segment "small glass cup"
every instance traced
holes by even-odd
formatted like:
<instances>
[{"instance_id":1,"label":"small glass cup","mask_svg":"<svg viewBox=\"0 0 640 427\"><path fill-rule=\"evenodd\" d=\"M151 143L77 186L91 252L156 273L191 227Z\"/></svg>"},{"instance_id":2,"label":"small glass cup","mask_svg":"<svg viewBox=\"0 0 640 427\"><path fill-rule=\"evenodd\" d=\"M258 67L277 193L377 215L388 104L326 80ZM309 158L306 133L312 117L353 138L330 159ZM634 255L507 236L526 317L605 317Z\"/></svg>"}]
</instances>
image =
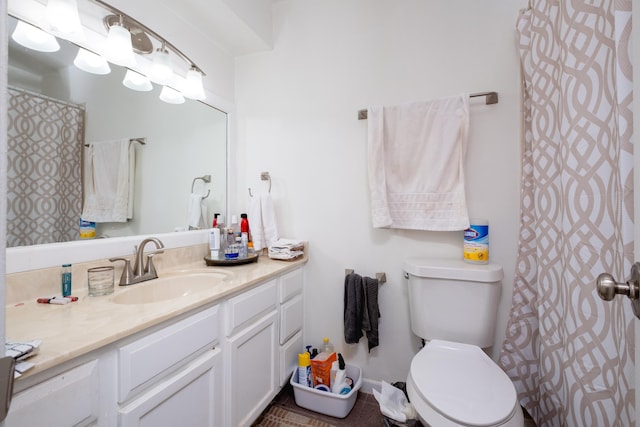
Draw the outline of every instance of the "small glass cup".
<instances>
[{"instance_id":1,"label":"small glass cup","mask_svg":"<svg viewBox=\"0 0 640 427\"><path fill-rule=\"evenodd\" d=\"M89 296L103 296L111 294L114 292L114 266L105 266L103 267L97 267L88 269L88 292Z\"/></svg>"}]
</instances>

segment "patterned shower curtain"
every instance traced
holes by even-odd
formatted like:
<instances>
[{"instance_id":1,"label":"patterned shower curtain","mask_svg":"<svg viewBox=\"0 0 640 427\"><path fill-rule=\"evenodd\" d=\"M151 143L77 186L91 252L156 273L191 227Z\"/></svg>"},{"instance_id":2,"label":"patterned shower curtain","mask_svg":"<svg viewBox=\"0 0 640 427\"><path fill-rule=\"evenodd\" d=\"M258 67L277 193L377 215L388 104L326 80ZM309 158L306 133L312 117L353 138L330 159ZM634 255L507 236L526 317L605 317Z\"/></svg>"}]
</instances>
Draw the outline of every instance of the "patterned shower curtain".
<instances>
[{"instance_id":1,"label":"patterned shower curtain","mask_svg":"<svg viewBox=\"0 0 640 427\"><path fill-rule=\"evenodd\" d=\"M81 154L84 137L84 110L79 107L36 95L25 91L9 88L8 107L7 178L7 247L76 240L79 236L79 220L82 204Z\"/></svg>"},{"instance_id":2,"label":"patterned shower curtain","mask_svg":"<svg viewBox=\"0 0 640 427\"><path fill-rule=\"evenodd\" d=\"M532 0L530 9L519 15L517 26L523 84L523 135L520 238L512 307L505 340L499 361L516 386L520 401L539 426L635 426L634 316L627 298L618 297L612 302L602 301L595 292L595 279L601 272L609 272L620 281L627 278L633 261L633 214L632 74L629 52L632 0L596 0L592 1Z\"/></svg>"}]
</instances>

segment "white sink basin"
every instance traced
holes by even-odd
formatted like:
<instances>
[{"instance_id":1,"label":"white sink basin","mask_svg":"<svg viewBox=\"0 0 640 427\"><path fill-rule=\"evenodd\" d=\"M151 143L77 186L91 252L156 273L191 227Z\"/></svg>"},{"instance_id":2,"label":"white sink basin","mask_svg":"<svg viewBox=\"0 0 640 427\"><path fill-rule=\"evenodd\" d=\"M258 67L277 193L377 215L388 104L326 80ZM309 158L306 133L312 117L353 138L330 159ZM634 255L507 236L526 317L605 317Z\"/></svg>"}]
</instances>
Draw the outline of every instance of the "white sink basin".
<instances>
[{"instance_id":1,"label":"white sink basin","mask_svg":"<svg viewBox=\"0 0 640 427\"><path fill-rule=\"evenodd\" d=\"M229 274L213 271L211 272L200 272L172 275L162 277L138 284L130 285L123 291L113 297L112 301L117 304L137 304L154 303L183 297L195 294L201 292L211 290L222 283L229 278Z\"/></svg>"}]
</instances>

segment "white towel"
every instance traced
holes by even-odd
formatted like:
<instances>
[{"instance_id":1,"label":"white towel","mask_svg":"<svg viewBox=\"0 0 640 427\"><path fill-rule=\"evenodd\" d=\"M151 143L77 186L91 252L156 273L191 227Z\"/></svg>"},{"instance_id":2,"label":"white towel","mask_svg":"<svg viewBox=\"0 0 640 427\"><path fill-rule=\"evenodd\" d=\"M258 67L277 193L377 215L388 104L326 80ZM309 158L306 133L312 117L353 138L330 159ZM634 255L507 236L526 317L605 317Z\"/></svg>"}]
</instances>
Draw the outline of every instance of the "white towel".
<instances>
[{"instance_id":1,"label":"white towel","mask_svg":"<svg viewBox=\"0 0 640 427\"><path fill-rule=\"evenodd\" d=\"M458 96L439 100L388 107L368 107L368 165L371 200L372 222L375 228L390 228L447 231L467 229L469 225L465 194L463 165L466 153L469 111L469 98L466 93Z\"/></svg>"},{"instance_id":2,"label":"white towel","mask_svg":"<svg viewBox=\"0 0 640 427\"><path fill-rule=\"evenodd\" d=\"M205 211L206 207L205 205L203 196L200 194L190 193L188 212L188 224L191 229L201 229L205 228L205 217L206 213Z\"/></svg>"},{"instance_id":3,"label":"white towel","mask_svg":"<svg viewBox=\"0 0 640 427\"><path fill-rule=\"evenodd\" d=\"M86 161L85 198L81 217L87 221L103 223L108 222L125 222L133 217L133 198L135 171L135 148L128 138L118 140L106 141L90 144L86 151Z\"/></svg>"},{"instance_id":4,"label":"white towel","mask_svg":"<svg viewBox=\"0 0 640 427\"><path fill-rule=\"evenodd\" d=\"M304 255L304 242L299 240L280 238L268 247L268 258L284 260L292 260Z\"/></svg>"},{"instance_id":5,"label":"white towel","mask_svg":"<svg viewBox=\"0 0 640 427\"><path fill-rule=\"evenodd\" d=\"M275 209L270 194L257 194L252 197L249 213L249 221L253 244L255 251L259 251L266 247L267 248L278 240L278 234L277 221L275 213Z\"/></svg>"}]
</instances>

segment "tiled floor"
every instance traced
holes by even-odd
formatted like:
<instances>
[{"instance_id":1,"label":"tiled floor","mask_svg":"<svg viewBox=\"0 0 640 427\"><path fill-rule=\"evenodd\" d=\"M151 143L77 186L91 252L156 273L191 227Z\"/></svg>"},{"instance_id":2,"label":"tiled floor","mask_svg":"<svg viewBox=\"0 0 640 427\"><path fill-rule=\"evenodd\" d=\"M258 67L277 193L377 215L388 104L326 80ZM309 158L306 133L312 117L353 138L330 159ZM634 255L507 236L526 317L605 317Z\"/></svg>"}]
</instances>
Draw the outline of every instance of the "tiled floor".
<instances>
[{"instance_id":1,"label":"tiled floor","mask_svg":"<svg viewBox=\"0 0 640 427\"><path fill-rule=\"evenodd\" d=\"M282 406L292 411L312 417L321 420L339 427L341 426L358 427L382 426L382 416L380 412L378 403L373 395L359 392L355 405L347 417L341 419L317 413L300 407L296 405L292 386L287 385L272 402L272 404Z\"/></svg>"},{"instance_id":2,"label":"tiled floor","mask_svg":"<svg viewBox=\"0 0 640 427\"><path fill-rule=\"evenodd\" d=\"M296 405L293 389L290 385L287 385L270 404L281 406L292 411L317 419L321 420L339 427L343 426L356 427L360 427L383 426L383 418L380 412L378 403L374 396L370 394L359 392L355 405L347 417L342 419L329 416L314 412L300 407ZM525 420L524 427L537 427L525 411ZM422 426L419 422L417 426Z\"/></svg>"}]
</instances>

